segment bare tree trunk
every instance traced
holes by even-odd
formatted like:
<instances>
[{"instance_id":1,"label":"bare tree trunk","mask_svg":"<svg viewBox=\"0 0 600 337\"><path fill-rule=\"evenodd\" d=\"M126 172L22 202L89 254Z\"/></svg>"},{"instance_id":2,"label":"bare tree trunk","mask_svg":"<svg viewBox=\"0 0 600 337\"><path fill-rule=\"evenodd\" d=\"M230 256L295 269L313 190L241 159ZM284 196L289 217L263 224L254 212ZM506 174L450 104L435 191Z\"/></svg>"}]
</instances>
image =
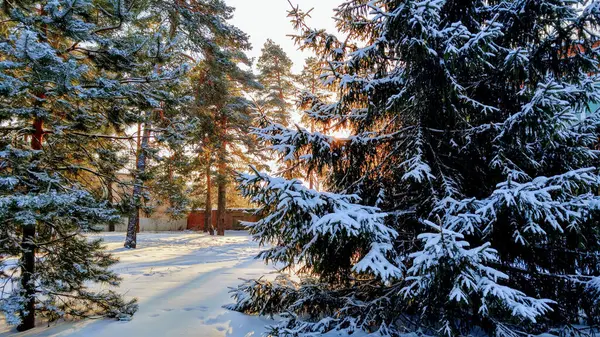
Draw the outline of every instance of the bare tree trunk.
<instances>
[{"instance_id":1,"label":"bare tree trunk","mask_svg":"<svg viewBox=\"0 0 600 337\"><path fill-rule=\"evenodd\" d=\"M207 188L206 197L206 201L204 219L204 232L209 232L210 236L215 234L214 228L212 225L212 186L211 167L211 163L210 159L207 161L206 174L206 184ZM209 157L210 158L210 154Z\"/></svg>"},{"instance_id":2,"label":"bare tree trunk","mask_svg":"<svg viewBox=\"0 0 600 337\"><path fill-rule=\"evenodd\" d=\"M21 324L17 328L18 331L25 331L35 327L35 284L33 278L35 271L35 254L36 246L35 242L36 230L36 224L23 225L22 241L21 244L22 253L21 260L21 287L25 300L24 309L20 311ZM41 150L42 146L44 133L43 126L43 120L36 117L33 123L34 133L31 139L31 150ZM44 94L39 97L43 98Z\"/></svg>"},{"instance_id":3,"label":"bare tree trunk","mask_svg":"<svg viewBox=\"0 0 600 337\"><path fill-rule=\"evenodd\" d=\"M132 249L136 248L137 244L137 232L139 232L139 227L140 205L142 198L144 182L142 178L146 171L147 154L146 152L149 146L150 130L150 125L148 119L144 124L144 129L140 148L137 155L136 168L133 191L132 194L132 199L134 203L134 208L130 214L128 221L127 234L124 246L125 248ZM150 113L145 117L150 118Z\"/></svg>"}]
</instances>

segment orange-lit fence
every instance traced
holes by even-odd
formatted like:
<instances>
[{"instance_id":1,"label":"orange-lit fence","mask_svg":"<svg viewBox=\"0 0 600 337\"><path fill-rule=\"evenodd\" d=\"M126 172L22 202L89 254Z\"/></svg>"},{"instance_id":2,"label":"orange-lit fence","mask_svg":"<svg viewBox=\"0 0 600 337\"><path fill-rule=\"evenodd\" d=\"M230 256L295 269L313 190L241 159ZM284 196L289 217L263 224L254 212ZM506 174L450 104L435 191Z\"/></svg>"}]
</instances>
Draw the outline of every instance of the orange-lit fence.
<instances>
[{"instance_id":1,"label":"orange-lit fence","mask_svg":"<svg viewBox=\"0 0 600 337\"><path fill-rule=\"evenodd\" d=\"M242 221L251 221L249 222L257 221L260 217L253 215L254 209L227 209L224 216L225 220L225 230L229 230L236 229L234 230L245 229L240 223ZM205 210L195 210L188 215L187 222L187 230L204 230L205 222ZM217 214L216 210L213 210L211 216L211 223L215 229L217 225Z\"/></svg>"}]
</instances>

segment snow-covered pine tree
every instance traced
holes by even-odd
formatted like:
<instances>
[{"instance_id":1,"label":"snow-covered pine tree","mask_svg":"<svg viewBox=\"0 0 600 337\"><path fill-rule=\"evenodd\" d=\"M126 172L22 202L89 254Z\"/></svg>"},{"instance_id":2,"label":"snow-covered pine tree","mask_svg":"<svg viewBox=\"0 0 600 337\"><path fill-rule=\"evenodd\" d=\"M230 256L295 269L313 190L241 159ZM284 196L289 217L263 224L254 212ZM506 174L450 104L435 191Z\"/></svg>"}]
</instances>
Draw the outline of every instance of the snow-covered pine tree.
<instances>
[{"instance_id":1,"label":"snow-covered pine tree","mask_svg":"<svg viewBox=\"0 0 600 337\"><path fill-rule=\"evenodd\" d=\"M55 158L44 151L28 149L26 142L3 137L1 141L0 162L0 212L1 264L0 281L2 285L2 296L0 300L0 309L8 324L18 325L17 330L23 331L34 327L36 315L50 322L66 317L81 318L103 316L126 320L137 310L136 300L126 300L113 290L94 290L90 283L118 286L121 279L107 268L118 261L103 251L101 240L89 240L80 234L85 231L93 231L96 225L117 222L118 216L105 202L101 202L83 187L65 177L63 172L49 169L48 161Z\"/></svg>"},{"instance_id":2,"label":"snow-covered pine tree","mask_svg":"<svg viewBox=\"0 0 600 337\"><path fill-rule=\"evenodd\" d=\"M312 167L328 167L329 194L306 189L298 182L257 174L240 177L241 189L259 205L265 218L249 226L258 241L275 244L261 256L289 267L300 266L300 283L286 279L249 281L232 291L237 303L231 308L251 313L284 315L287 319L272 331L274 335L293 336L334 330L375 332L388 337L410 332L450 336L483 334L505 336L544 332L583 333L574 324L593 326L600 320L599 302L600 248L598 214L598 112L589 107L600 100L597 39L599 8L596 1L442 1L348 0L336 9L337 28L347 37L340 39L304 24L307 13L295 8L290 14L301 33L296 37L301 46L313 49L328 65L329 83L338 89L340 100L307 113L312 117L341 125L353 133L345 140L301 129L288 129L274 123L257 132L287 159Z\"/></svg>"},{"instance_id":3,"label":"snow-covered pine tree","mask_svg":"<svg viewBox=\"0 0 600 337\"><path fill-rule=\"evenodd\" d=\"M4 292L0 299L0 307L8 322L19 325L19 331L33 327L36 313L52 321L66 316L79 317L105 315L125 319L136 310L135 301L126 301L113 291L94 291L93 283L118 285L119 278L108 269L116 260L102 251L101 243L82 236L82 232L119 219L114 211L94 193L104 182L104 175L119 166L118 157L106 153L120 151L120 147L103 149L101 140L120 138L103 132L113 124L125 127L140 111L144 112L172 100L165 84L181 76L184 67L173 67L156 71L151 57L162 54L157 51L161 33L140 34L138 16L149 7L128 7L119 1L3 1L0 16L0 79L0 218L1 224L0 251L5 263L0 274Z\"/></svg>"}]
</instances>

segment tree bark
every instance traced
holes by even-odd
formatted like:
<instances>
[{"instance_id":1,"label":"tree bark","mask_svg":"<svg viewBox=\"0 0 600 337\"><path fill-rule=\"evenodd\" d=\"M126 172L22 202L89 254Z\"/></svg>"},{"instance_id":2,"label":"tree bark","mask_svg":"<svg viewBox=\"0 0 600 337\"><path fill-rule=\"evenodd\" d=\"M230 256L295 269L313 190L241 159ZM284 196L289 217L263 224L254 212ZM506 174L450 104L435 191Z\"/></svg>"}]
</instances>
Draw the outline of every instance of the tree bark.
<instances>
[{"instance_id":1,"label":"tree bark","mask_svg":"<svg viewBox=\"0 0 600 337\"><path fill-rule=\"evenodd\" d=\"M227 141L226 137L227 131L227 118L224 114L221 119L221 145L219 149L218 159L218 193L217 200L218 198L217 221L217 235L224 236L225 226L226 197L227 173L226 161L227 151Z\"/></svg>"},{"instance_id":2,"label":"tree bark","mask_svg":"<svg viewBox=\"0 0 600 337\"><path fill-rule=\"evenodd\" d=\"M218 200L217 219L218 223L217 228L217 235L223 236L225 229L225 223L226 201L226 184L225 179L219 179L218 188ZM221 175L221 167L219 170Z\"/></svg>"},{"instance_id":3,"label":"tree bark","mask_svg":"<svg viewBox=\"0 0 600 337\"><path fill-rule=\"evenodd\" d=\"M310 189L314 189L314 172L310 172L309 175L309 187ZM314 125L314 121L311 121L310 132L313 133L314 133L315 126Z\"/></svg>"},{"instance_id":4,"label":"tree bark","mask_svg":"<svg viewBox=\"0 0 600 337\"><path fill-rule=\"evenodd\" d=\"M281 120L280 122L286 126L287 126L287 123L282 122L285 120L287 122L287 118L283 118L286 114L285 107L285 98L283 90L282 75L281 71L277 70L276 73L276 78L278 89L278 96L280 100L283 105L279 107L279 112ZM279 60L277 57L275 60L275 65L276 69L279 69Z\"/></svg>"},{"instance_id":5,"label":"tree bark","mask_svg":"<svg viewBox=\"0 0 600 337\"><path fill-rule=\"evenodd\" d=\"M25 331L35 327L35 285L33 277L35 273L35 251L36 247L35 243L36 229L35 223L32 225L25 225L23 229L21 247L22 251L21 262L21 290L25 298L24 308L20 311L21 323L17 328L18 331ZM33 122L34 132L31 138L31 149L37 151L42 150L42 146L44 133L43 126L43 120L36 117ZM42 94L39 98L44 98Z\"/></svg>"},{"instance_id":6,"label":"tree bark","mask_svg":"<svg viewBox=\"0 0 600 337\"><path fill-rule=\"evenodd\" d=\"M113 187L112 178L108 178L106 183L107 187L107 200L111 207L113 206L113 198L114 200L113 193ZM114 222L110 222L108 226L108 231L110 232L114 232L115 230L115 226Z\"/></svg>"},{"instance_id":7,"label":"tree bark","mask_svg":"<svg viewBox=\"0 0 600 337\"><path fill-rule=\"evenodd\" d=\"M138 154L136 157L136 169L137 169L140 158L139 154L141 150L142 146L142 124L138 122L137 143L136 154ZM136 212L135 225L135 233L139 233L140 231L140 213L139 206ZM147 125L145 123L144 125L144 129L145 131ZM148 114L149 118L150 114Z\"/></svg>"},{"instance_id":8,"label":"tree bark","mask_svg":"<svg viewBox=\"0 0 600 337\"><path fill-rule=\"evenodd\" d=\"M128 221L126 240L124 246L125 248L132 249L136 248L137 244L137 232L139 232L139 226L140 206L142 198L143 188L144 182L142 178L146 171L147 154L146 152L149 144L150 132L150 125L148 119L144 124L144 129L139 150L137 155L135 176L134 181L134 185L132 195L132 199L134 203L134 208L130 214ZM150 118L150 113L145 117Z\"/></svg>"},{"instance_id":9,"label":"tree bark","mask_svg":"<svg viewBox=\"0 0 600 337\"><path fill-rule=\"evenodd\" d=\"M20 313L21 319L21 323L17 328L18 331L25 331L35 327L35 285L33 277L35 270L35 252L36 246L34 242L36 233L35 225L27 225L23 227L23 233L21 246L22 252L23 250L21 261L21 286L25 299L24 308Z\"/></svg>"},{"instance_id":10,"label":"tree bark","mask_svg":"<svg viewBox=\"0 0 600 337\"><path fill-rule=\"evenodd\" d=\"M206 174L206 184L207 188L206 197L205 211L204 218L204 232L209 232L210 236L215 234L214 228L212 225L212 186L211 167L211 163L210 159L207 161ZM210 154L209 157L210 158Z\"/></svg>"}]
</instances>

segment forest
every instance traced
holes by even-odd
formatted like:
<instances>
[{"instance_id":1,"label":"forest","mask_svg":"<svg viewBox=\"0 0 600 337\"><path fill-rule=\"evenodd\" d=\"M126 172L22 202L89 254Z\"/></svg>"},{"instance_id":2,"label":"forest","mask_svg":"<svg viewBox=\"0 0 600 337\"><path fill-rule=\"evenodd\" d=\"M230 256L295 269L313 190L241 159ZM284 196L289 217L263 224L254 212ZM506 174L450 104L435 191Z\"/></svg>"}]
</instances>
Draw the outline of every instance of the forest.
<instances>
[{"instance_id":1,"label":"forest","mask_svg":"<svg viewBox=\"0 0 600 337\"><path fill-rule=\"evenodd\" d=\"M276 336L439 337L596 336L600 321L600 0L337 0L333 1L245 0L0 0L0 335L47 336ZM190 224L193 214L201 216L202 227Z\"/></svg>"}]
</instances>

